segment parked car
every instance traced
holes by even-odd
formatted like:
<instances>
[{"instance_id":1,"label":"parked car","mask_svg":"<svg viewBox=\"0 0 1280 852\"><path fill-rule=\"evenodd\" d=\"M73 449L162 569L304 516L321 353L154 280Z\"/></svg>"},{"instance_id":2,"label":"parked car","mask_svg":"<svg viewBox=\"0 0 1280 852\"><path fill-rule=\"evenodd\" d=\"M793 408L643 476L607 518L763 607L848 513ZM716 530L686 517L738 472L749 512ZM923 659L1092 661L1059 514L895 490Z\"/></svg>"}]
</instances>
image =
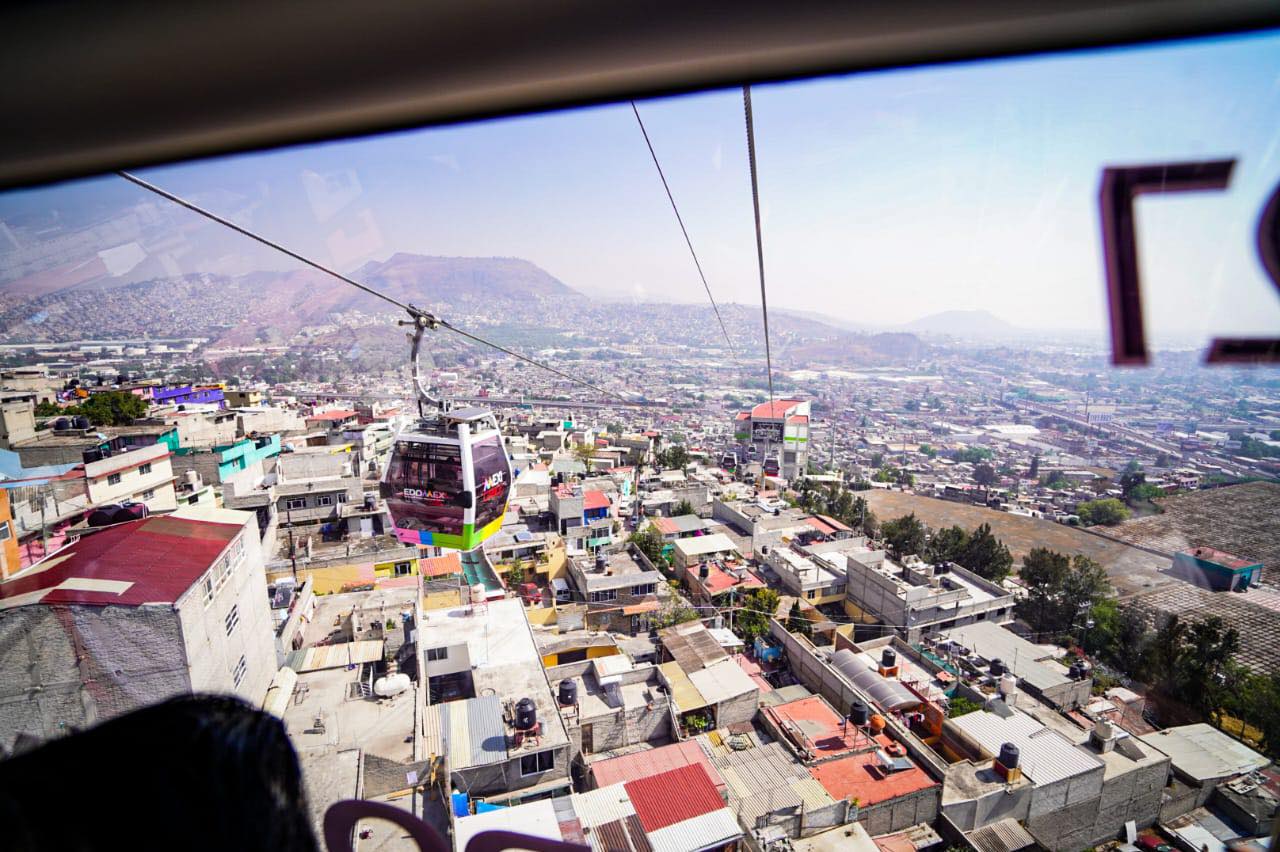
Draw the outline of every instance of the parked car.
<instances>
[{"instance_id":1,"label":"parked car","mask_svg":"<svg viewBox=\"0 0 1280 852\"><path fill-rule=\"evenodd\" d=\"M1135 843L1140 849L1147 850L1147 852L1174 852L1174 847L1167 843L1160 837L1148 834L1140 836Z\"/></svg>"}]
</instances>

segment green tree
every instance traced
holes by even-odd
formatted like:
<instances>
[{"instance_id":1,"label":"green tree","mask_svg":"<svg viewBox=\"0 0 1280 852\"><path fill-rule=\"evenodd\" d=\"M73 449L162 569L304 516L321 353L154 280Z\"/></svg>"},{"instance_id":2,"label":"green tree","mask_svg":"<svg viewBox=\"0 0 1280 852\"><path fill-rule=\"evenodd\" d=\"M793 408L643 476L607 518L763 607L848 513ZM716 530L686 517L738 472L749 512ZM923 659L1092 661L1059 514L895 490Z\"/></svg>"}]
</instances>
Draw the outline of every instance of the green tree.
<instances>
[{"instance_id":1,"label":"green tree","mask_svg":"<svg viewBox=\"0 0 1280 852\"><path fill-rule=\"evenodd\" d=\"M937 530L929 540L925 548L925 557L930 563L951 562L958 562L963 555L968 544L969 533L958 525Z\"/></svg>"},{"instance_id":2,"label":"green tree","mask_svg":"<svg viewBox=\"0 0 1280 852\"><path fill-rule=\"evenodd\" d=\"M515 588L525 582L526 575L525 566L523 560L517 557L513 561L510 568L507 573L507 582L508 588Z\"/></svg>"},{"instance_id":3,"label":"green tree","mask_svg":"<svg viewBox=\"0 0 1280 852\"><path fill-rule=\"evenodd\" d=\"M803 614L799 600L796 600L790 610L786 624L786 629L790 632L808 637L812 635L812 624L808 618Z\"/></svg>"},{"instance_id":4,"label":"green tree","mask_svg":"<svg viewBox=\"0 0 1280 852\"><path fill-rule=\"evenodd\" d=\"M957 462L965 462L973 464L991 459L993 455L991 450L979 447L970 447L956 451L952 454L952 458Z\"/></svg>"},{"instance_id":5,"label":"green tree","mask_svg":"<svg viewBox=\"0 0 1280 852\"><path fill-rule=\"evenodd\" d=\"M936 458L938 454L937 449L927 443L919 444L919 452L929 458Z\"/></svg>"},{"instance_id":6,"label":"green tree","mask_svg":"<svg viewBox=\"0 0 1280 852\"><path fill-rule=\"evenodd\" d=\"M918 412L920 409L920 404L918 400L914 399L910 399L905 402L904 409L908 412Z\"/></svg>"},{"instance_id":7,"label":"green tree","mask_svg":"<svg viewBox=\"0 0 1280 852\"><path fill-rule=\"evenodd\" d=\"M988 580L998 583L1008 576L1012 568L1013 560L1008 548L992 534L989 524L982 524L971 535L962 557L958 560L961 565Z\"/></svg>"},{"instance_id":8,"label":"green tree","mask_svg":"<svg viewBox=\"0 0 1280 852\"><path fill-rule=\"evenodd\" d=\"M54 403L46 401L42 401L37 403L34 409L34 416L39 417L53 417L63 415L67 412L61 407Z\"/></svg>"},{"instance_id":9,"label":"green tree","mask_svg":"<svg viewBox=\"0 0 1280 852\"><path fill-rule=\"evenodd\" d=\"M1024 557L1019 576L1028 589L1027 597L1017 604L1018 614L1038 633L1055 632L1060 629L1060 597L1065 580L1070 568L1070 560L1066 555L1044 548L1034 548Z\"/></svg>"},{"instance_id":10,"label":"green tree","mask_svg":"<svg viewBox=\"0 0 1280 852\"><path fill-rule=\"evenodd\" d=\"M949 699L947 712L948 718L954 718L968 714L982 709L982 705L969 699L962 695L956 694Z\"/></svg>"},{"instance_id":11,"label":"green tree","mask_svg":"<svg viewBox=\"0 0 1280 852\"><path fill-rule=\"evenodd\" d=\"M745 643L750 644L759 636L769 635L769 620L775 615L780 599L779 594L773 589L763 588L751 591L744 599L734 621L734 628Z\"/></svg>"},{"instance_id":12,"label":"green tree","mask_svg":"<svg viewBox=\"0 0 1280 852\"><path fill-rule=\"evenodd\" d=\"M1050 488L1066 487L1070 482L1061 470L1053 470L1046 476L1041 481L1044 486Z\"/></svg>"},{"instance_id":13,"label":"green tree","mask_svg":"<svg viewBox=\"0 0 1280 852\"><path fill-rule=\"evenodd\" d=\"M684 470L690 462L690 456L684 446L679 444L675 444L657 453L656 459L661 469L668 470Z\"/></svg>"},{"instance_id":14,"label":"green tree","mask_svg":"<svg viewBox=\"0 0 1280 852\"><path fill-rule=\"evenodd\" d=\"M692 515L696 513L694 507L687 499L683 499L673 509L673 516Z\"/></svg>"},{"instance_id":15,"label":"green tree","mask_svg":"<svg viewBox=\"0 0 1280 852\"><path fill-rule=\"evenodd\" d=\"M984 463L980 463L974 466L973 478L976 483L985 487L989 487L995 483L997 478L996 472L990 464Z\"/></svg>"},{"instance_id":16,"label":"green tree","mask_svg":"<svg viewBox=\"0 0 1280 852\"><path fill-rule=\"evenodd\" d=\"M1037 479L1039 474L1040 457L1039 454L1034 454L1027 476L1031 479Z\"/></svg>"},{"instance_id":17,"label":"green tree","mask_svg":"<svg viewBox=\"0 0 1280 852\"><path fill-rule=\"evenodd\" d=\"M651 525L634 532L629 536L628 541L644 554L654 566L659 567L666 564L666 560L662 554L665 543L661 535Z\"/></svg>"},{"instance_id":18,"label":"green tree","mask_svg":"<svg viewBox=\"0 0 1280 852\"><path fill-rule=\"evenodd\" d=\"M148 403L143 399L131 393L119 391L107 391L93 394L76 408L75 413L86 416L95 425L126 425L146 414Z\"/></svg>"},{"instance_id":19,"label":"green tree","mask_svg":"<svg viewBox=\"0 0 1280 852\"><path fill-rule=\"evenodd\" d=\"M1105 498L1086 502L1077 507L1077 514L1084 525L1100 525L1115 526L1130 517L1130 510L1119 500L1115 498Z\"/></svg>"},{"instance_id":20,"label":"green tree","mask_svg":"<svg viewBox=\"0 0 1280 852\"><path fill-rule=\"evenodd\" d=\"M599 450L593 440L575 445L572 451L575 457L584 464L589 473L592 469L593 462Z\"/></svg>"},{"instance_id":21,"label":"green tree","mask_svg":"<svg viewBox=\"0 0 1280 852\"><path fill-rule=\"evenodd\" d=\"M926 526L912 513L894 520L884 522L881 526L881 534L891 551L899 558L914 554L923 554L926 542Z\"/></svg>"}]
</instances>

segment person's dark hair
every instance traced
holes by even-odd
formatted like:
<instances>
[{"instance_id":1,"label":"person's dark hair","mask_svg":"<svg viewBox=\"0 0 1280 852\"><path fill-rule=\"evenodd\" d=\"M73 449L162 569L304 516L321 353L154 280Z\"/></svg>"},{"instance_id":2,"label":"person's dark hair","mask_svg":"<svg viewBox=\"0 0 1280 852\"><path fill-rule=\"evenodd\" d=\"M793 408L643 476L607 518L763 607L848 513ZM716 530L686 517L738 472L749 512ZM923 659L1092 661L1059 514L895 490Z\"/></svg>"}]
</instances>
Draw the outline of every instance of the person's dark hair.
<instances>
[{"instance_id":1,"label":"person's dark hair","mask_svg":"<svg viewBox=\"0 0 1280 852\"><path fill-rule=\"evenodd\" d=\"M41 746L32 751L0 762L0 824L6 850L156 848L199 850L319 850L311 825L298 760L280 720L230 696L186 696L148 707Z\"/></svg>"}]
</instances>

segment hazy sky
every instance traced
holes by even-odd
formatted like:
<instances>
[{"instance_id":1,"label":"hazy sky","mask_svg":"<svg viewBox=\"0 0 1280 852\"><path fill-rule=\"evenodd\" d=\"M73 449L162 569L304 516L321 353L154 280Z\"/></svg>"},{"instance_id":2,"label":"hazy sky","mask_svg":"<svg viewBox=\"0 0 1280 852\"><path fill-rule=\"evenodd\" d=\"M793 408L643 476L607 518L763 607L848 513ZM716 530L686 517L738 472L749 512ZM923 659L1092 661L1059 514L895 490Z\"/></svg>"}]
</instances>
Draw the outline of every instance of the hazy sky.
<instances>
[{"instance_id":1,"label":"hazy sky","mask_svg":"<svg viewBox=\"0 0 1280 852\"><path fill-rule=\"evenodd\" d=\"M901 323L938 310L981 308L1028 328L1103 328L1105 308L1097 221L1097 181L1103 165L1234 157L1239 160L1228 192L1149 197L1139 202L1139 228L1148 320L1156 347L1161 329L1273 333L1280 327L1280 299L1263 274L1253 245L1256 220L1268 192L1280 179L1280 33L1163 46L875 73L753 89L770 303L878 324ZM622 298L698 301L705 297L628 104L219 159L143 172L149 179L345 268L396 252L526 257L584 293ZM639 104L717 299L759 304L741 93L733 90ZM0 196L0 221L51 208L74 220L78 209L110 210L152 201L117 178ZM236 244L248 267L281 266L265 249ZM207 228L196 228L190 239L212 238Z\"/></svg>"}]
</instances>

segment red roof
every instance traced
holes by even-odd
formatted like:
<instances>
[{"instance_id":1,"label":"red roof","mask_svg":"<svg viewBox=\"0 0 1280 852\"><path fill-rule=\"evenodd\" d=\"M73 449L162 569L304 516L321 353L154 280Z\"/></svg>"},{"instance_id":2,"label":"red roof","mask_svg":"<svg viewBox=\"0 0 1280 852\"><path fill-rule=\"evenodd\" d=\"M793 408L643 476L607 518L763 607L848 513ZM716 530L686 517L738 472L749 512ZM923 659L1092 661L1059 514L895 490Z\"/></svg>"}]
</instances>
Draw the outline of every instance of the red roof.
<instances>
[{"instance_id":1,"label":"red roof","mask_svg":"<svg viewBox=\"0 0 1280 852\"><path fill-rule=\"evenodd\" d=\"M825 535L832 535L837 531L832 527L816 517L808 517L804 519L804 523L812 527L819 532Z\"/></svg>"},{"instance_id":2,"label":"red roof","mask_svg":"<svg viewBox=\"0 0 1280 852\"><path fill-rule=\"evenodd\" d=\"M172 604L183 595L210 567L242 529L240 525L201 521L171 516L153 516L138 521L117 525L83 537L10 581L0 584L0 608L33 604L63 604L136 606L154 603Z\"/></svg>"},{"instance_id":3,"label":"red roof","mask_svg":"<svg viewBox=\"0 0 1280 852\"><path fill-rule=\"evenodd\" d=\"M603 491L585 491L583 495L584 505L584 510L605 509L609 508L611 504L608 496Z\"/></svg>"},{"instance_id":4,"label":"red roof","mask_svg":"<svg viewBox=\"0 0 1280 852\"><path fill-rule=\"evenodd\" d=\"M744 421L750 418L751 415L750 412L743 411L738 413L735 417L735 421L738 422Z\"/></svg>"},{"instance_id":5,"label":"red roof","mask_svg":"<svg viewBox=\"0 0 1280 852\"><path fill-rule=\"evenodd\" d=\"M459 554L454 551L441 556L419 559L420 574L425 577L450 576L463 573Z\"/></svg>"},{"instance_id":6,"label":"red roof","mask_svg":"<svg viewBox=\"0 0 1280 852\"><path fill-rule=\"evenodd\" d=\"M794 424L807 424L810 418L806 415L794 415L787 418L787 423Z\"/></svg>"},{"instance_id":7,"label":"red roof","mask_svg":"<svg viewBox=\"0 0 1280 852\"><path fill-rule=\"evenodd\" d=\"M686 741L592 763L591 771L598 788L619 783L623 783L665 773L671 770L692 765L699 765L705 768L714 785L721 790L726 784L696 740Z\"/></svg>"},{"instance_id":8,"label":"red roof","mask_svg":"<svg viewBox=\"0 0 1280 852\"><path fill-rule=\"evenodd\" d=\"M679 528L670 517L655 517L651 521L660 533L669 535L679 533Z\"/></svg>"},{"instance_id":9,"label":"red roof","mask_svg":"<svg viewBox=\"0 0 1280 852\"><path fill-rule=\"evenodd\" d=\"M680 822L720 810L725 804L705 768L698 764L692 764L634 781L628 782L624 786L644 830L649 833Z\"/></svg>"},{"instance_id":10,"label":"red roof","mask_svg":"<svg viewBox=\"0 0 1280 852\"><path fill-rule=\"evenodd\" d=\"M356 416L356 412L351 410L332 410L318 413L314 413L305 418L308 421L334 421L347 419Z\"/></svg>"},{"instance_id":11,"label":"red roof","mask_svg":"<svg viewBox=\"0 0 1280 852\"><path fill-rule=\"evenodd\" d=\"M839 521L827 515L818 515L817 517L829 526L840 532L852 532L851 528Z\"/></svg>"},{"instance_id":12,"label":"red roof","mask_svg":"<svg viewBox=\"0 0 1280 852\"><path fill-rule=\"evenodd\" d=\"M936 786L936 782L918 766L888 773L879 765L875 750L857 754L852 754L809 767L809 771L834 799L857 798L862 807L866 807ZM877 739L883 748L892 742L888 737L882 736Z\"/></svg>"},{"instance_id":13,"label":"red roof","mask_svg":"<svg viewBox=\"0 0 1280 852\"><path fill-rule=\"evenodd\" d=\"M1197 547L1183 552L1196 558L1214 563L1230 569L1242 569L1258 564L1211 547Z\"/></svg>"},{"instance_id":14,"label":"red roof","mask_svg":"<svg viewBox=\"0 0 1280 852\"><path fill-rule=\"evenodd\" d=\"M801 400L777 400L772 403L762 403L755 406L751 411L751 416L753 419L762 418L783 418L789 410L802 402Z\"/></svg>"},{"instance_id":15,"label":"red roof","mask_svg":"<svg viewBox=\"0 0 1280 852\"><path fill-rule=\"evenodd\" d=\"M764 588L766 583L750 571L745 571L743 579L739 579L721 568L718 564L712 563L708 565L708 578L704 581L700 580L708 593L713 596L735 587L747 589ZM689 569L696 575L696 566Z\"/></svg>"}]
</instances>

